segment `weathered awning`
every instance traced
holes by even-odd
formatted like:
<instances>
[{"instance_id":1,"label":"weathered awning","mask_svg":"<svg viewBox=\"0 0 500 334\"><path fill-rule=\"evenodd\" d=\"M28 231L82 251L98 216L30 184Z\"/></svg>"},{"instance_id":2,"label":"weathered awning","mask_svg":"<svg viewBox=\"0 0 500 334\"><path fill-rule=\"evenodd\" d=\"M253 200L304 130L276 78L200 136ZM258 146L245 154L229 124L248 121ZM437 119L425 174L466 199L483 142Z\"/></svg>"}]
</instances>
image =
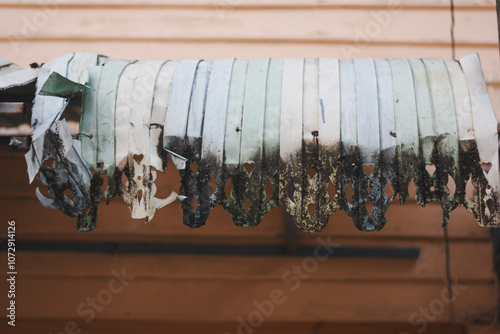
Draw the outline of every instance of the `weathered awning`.
<instances>
[{"instance_id":1,"label":"weathered awning","mask_svg":"<svg viewBox=\"0 0 500 334\"><path fill-rule=\"evenodd\" d=\"M235 59L164 61L132 61L111 59L91 53L75 53L58 58L41 66L32 115L32 147L26 158L31 182L38 173L54 198L46 198L37 189L37 195L44 206L61 209L65 214L79 217L79 230L90 230L94 227L104 174L109 179L105 199L118 195L130 206L134 218L151 220L156 210L176 200L181 201L186 225L196 227L203 226L212 208L219 203L229 212L235 225L255 227L273 207L281 204L302 231L315 232L322 230L336 210L345 210L359 230L380 230L386 223L384 214L398 193L402 204L409 199L408 186L413 181L416 187L415 198L420 205L439 200L443 209L443 224L447 223L451 211L460 204L473 214L481 226L499 226L499 191L500 187L497 124L487 91L478 55L473 54L459 60L421 59L366 59L340 60L332 58L308 59L300 58L239 60ZM182 176L182 184L166 199L155 198L157 172L167 169L167 152ZM60 116L72 95L83 89L83 98L79 137L74 140ZM470 179L474 188L472 199L467 196L465 186ZM450 179L456 186L452 194L447 186ZM73 193L72 200L63 194L67 188ZM265 193L268 182L273 186L272 194ZM43 161L53 158L54 166L46 166ZM426 169L430 164L436 169L433 173ZM208 186L212 177L216 188ZM232 188L229 196L225 194L227 187ZM370 174L364 166L372 166ZM199 202L194 210L193 199ZM122 184L123 174L128 181Z\"/></svg>"}]
</instances>

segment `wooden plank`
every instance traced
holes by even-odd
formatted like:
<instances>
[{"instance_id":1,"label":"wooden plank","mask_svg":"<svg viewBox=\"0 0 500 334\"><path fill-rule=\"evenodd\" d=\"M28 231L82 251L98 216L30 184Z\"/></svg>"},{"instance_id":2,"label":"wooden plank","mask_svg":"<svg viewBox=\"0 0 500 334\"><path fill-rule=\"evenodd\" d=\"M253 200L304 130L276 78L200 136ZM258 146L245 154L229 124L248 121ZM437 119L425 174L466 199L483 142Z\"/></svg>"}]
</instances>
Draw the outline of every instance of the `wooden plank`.
<instances>
[{"instance_id":1,"label":"wooden plank","mask_svg":"<svg viewBox=\"0 0 500 334\"><path fill-rule=\"evenodd\" d=\"M283 273L293 265L301 266L304 262L308 267L313 258L307 259L303 256L261 256L209 255L188 255L160 253L145 254L121 253L117 254L105 253L52 252L42 251L24 251L20 248L16 264L18 271L27 277L49 277L72 278L85 277L92 279L103 277L109 273L110 268L129 268L131 275L168 280L222 280L245 279L253 281L273 281L281 279ZM369 282L378 283L389 282L441 283L446 276L444 246L443 242L429 241L393 241L385 247L419 247L421 251L418 259L371 257L349 257L335 256L336 246L381 247L380 242L370 239L361 241L318 235L305 242L302 238L301 243L314 248L319 247L318 256L326 257L326 261L317 260L317 267L311 275L311 280L343 282ZM486 242L465 241L451 243L451 274L461 282L493 284L494 275L490 269L492 261L491 246ZM333 254L330 258L329 251Z\"/></svg>"},{"instance_id":2,"label":"wooden plank","mask_svg":"<svg viewBox=\"0 0 500 334\"><path fill-rule=\"evenodd\" d=\"M470 324L472 325L467 326L467 333L472 334L495 334L500 332L500 325L496 324L492 324L488 326L480 325L474 325Z\"/></svg>"},{"instance_id":3,"label":"wooden plank","mask_svg":"<svg viewBox=\"0 0 500 334\"><path fill-rule=\"evenodd\" d=\"M416 58L421 57L451 59L451 46L441 46L389 45L379 45L368 42L364 43L355 43L351 42L326 44L320 43L313 43L303 47L299 47L294 43L269 43L262 41L257 43L241 42L216 42L196 41L174 42L146 41L117 41L113 42L97 41L18 41L0 41L0 49L2 49L2 57L12 60L24 67L28 67L33 61L46 62L77 49L93 50L113 58L134 59L144 60L169 58L174 59L196 58L213 59L227 57L228 53L242 59L269 57L275 58L294 57L309 57L358 58L362 57L379 58ZM487 82L500 82L500 61L497 48L461 47L457 46L457 58L462 57L475 52L479 53Z\"/></svg>"},{"instance_id":4,"label":"wooden plank","mask_svg":"<svg viewBox=\"0 0 500 334\"><path fill-rule=\"evenodd\" d=\"M134 321L121 319L117 320L104 320L96 319L88 324L84 322L77 324L83 333L88 332L96 334L106 334L112 332L133 332L153 334L162 334L167 331L180 334L197 333L235 333L238 325L233 319L222 322L192 320L188 322L178 321ZM295 334L316 334L320 331L334 331L361 334L386 334L388 330L398 333L411 332L421 327L413 327L408 323L367 323L362 325L355 323L312 321L304 321L280 322L267 320L262 326L253 329L253 334L277 334L287 330ZM75 319L24 319L16 321L16 334L31 334L36 330L51 333L60 333L65 327L66 323ZM454 324L430 323L425 330L425 334L464 334L464 326ZM469 330L476 330L471 334L489 334L496 333L494 328L485 330L486 326L468 326ZM2 321L0 328L4 333L12 328Z\"/></svg>"},{"instance_id":5,"label":"wooden plank","mask_svg":"<svg viewBox=\"0 0 500 334\"><path fill-rule=\"evenodd\" d=\"M216 2L209 0L190 0L186 1L174 0L149 0L145 1L137 0L128 1L118 0L92 0L86 1L78 0L59 4L58 5L63 8L71 8L75 7L80 8L92 7L103 8L154 7L179 8L197 8L230 9L267 8L277 8L282 9L297 8L386 8L389 6L398 6L398 1L381 4L379 0L356 0L355 2L347 0L324 0L320 2L312 2L305 0L250 0L224 1ZM432 9L441 9L445 10L449 8L449 1L445 0L439 0L430 2L419 0L408 0L399 5L405 9L421 8ZM494 0L455 0L455 10L465 9L467 10L476 9L482 9L493 10L495 5ZM41 3L31 0L8 0L1 3L0 7L33 7L37 8L41 7Z\"/></svg>"},{"instance_id":6,"label":"wooden plank","mask_svg":"<svg viewBox=\"0 0 500 334\"><path fill-rule=\"evenodd\" d=\"M237 333L238 324L232 319L224 322L204 321L191 321L187 322L177 321L155 321L103 320L96 319L88 324L78 324L83 331L98 334L106 334L113 331L128 332L141 332L151 334L161 334L167 331L180 334L197 333ZM287 330L295 334L316 334L323 331L329 332L334 331L361 334L386 334L388 330L398 333L412 332L417 327L411 326L408 322L402 323L368 323L360 324L351 322L347 323L341 322L306 321L278 322L266 320L262 326L253 329L253 334L276 334ZM24 319L16 322L16 334L31 334L35 330L51 333L58 333L70 319ZM456 324L434 323L429 322L425 330L426 334L463 334L465 326ZM478 325L471 327L478 331L471 334L482 333L487 334L496 333L495 328L489 329L485 326ZM5 322L0 324L0 330L10 328Z\"/></svg>"},{"instance_id":7,"label":"wooden plank","mask_svg":"<svg viewBox=\"0 0 500 334\"><path fill-rule=\"evenodd\" d=\"M284 244L285 240L283 225L283 216L279 207L274 209L264 217L263 221L259 226L248 229L238 227L230 222L228 213L220 206L216 206L212 211L206 226L201 229L188 229L182 223L181 205L173 204L158 211L154 221L146 224L131 218L128 208L118 200L113 200L109 206L103 203L99 208L97 224L98 228L91 233L83 233L76 231L76 219L64 215L59 211L43 208L35 197L33 188L33 200L16 200L2 199L6 209L2 212L6 219L14 219L19 222L19 236L22 240L87 241L146 242L184 243L195 242L210 244ZM325 236L330 235L341 238L376 240L381 243L394 239L407 240L442 240L441 217L441 208L438 204L428 205L424 208L407 203L403 207L395 203L390 206L387 214L388 222L382 231L375 233L360 233L355 227L351 219L342 211L336 212L330 219L329 223L323 232ZM450 223L450 239L455 240L480 240L489 243L489 231L478 226L472 215L466 212L461 206L452 213Z\"/></svg>"},{"instance_id":8,"label":"wooden plank","mask_svg":"<svg viewBox=\"0 0 500 334\"><path fill-rule=\"evenodd\" d=\"M232 43L180 42L110 42L88 41L76 41L61 43L54 41L48 41L24 42L0 42L2 56L26 67L34 61L47 62L61 55L77 49L83 49L94 50L113 58L136 59L156 59L169 58L173 59L196 58L214 59L225 57L229 54L244 59L266 57L278 58L302 56L308 57L359 58L363 57L378 58L416 58L421 57L451 59L451 47L441 46L428 46L424 47L408 45L402 46L384 46L367 43L357 45L352 43L338 44L311 44L306 47L299 47L293 43L246 43L240 42ZM457 47L457 57L462 57L475 52L479 53L487 82L494 83L500 83L500 62L497 48L483 48Z\"/></svg>"},{"instance_id":9,"label":"wooden plank","mask_svg":"<svg viewBox=\"0 0 500 334\"><path fill-rule=\"evenodd\" d=\"M113 10L112 15L109 11L98 9L60 9L52 18L45 14L47 22L39 28L29 19L38 17L41 9L29 8L4 8L0 32L0 40L7 41L45 40L50 41L136 41L140 40L170 42L190 41L269 42L324 43L347 43L352 42L388 45L450 45L449 27L450 23L450 11L430 11L426 10L386 12L348 9L302 9L278 11L274 10L228 10L221 19L214 9L147 9L138 8ZM495 11L476 11L472 13L465 11L458 11L455 15L455 38L458 45L477 46L485 46L498 49L497 24ZM422 16L434 24L422 25ZM268 22L274 22L271 30L268 26Z\"/></svg>"},{"instance_id":10,"label":"wooden plank","mask_svg":"<svg viewBox=\"0 0 500 334\"><path fill-rule=\"evenodd\" d=\"M20 287L16 293L16 301L24 318L71 318L83 323L89 316L88 298L97 298L97 305L101 306L98 315L101 320L125 318L132 320L171 321L191 321L195 314L197 321L224 321L245 317L256 310L255 304L269 299L272 291L279 290L281 299L269 316L269 321L310 321L315 320L343 322L358 321L362 323L373 322L407 322L409 316L423 307L429 307L434 300L441 300L445 288L443 282L416 284L412 282L395 284L391 282L352 282L320 281L309 278L300 280L295 276L293 282L289 277L284 280L279 276L272 280L254 281L243 278L234 280L182 279L167 280L143 276L128 267L123 268L116 263L109 267L107 274L100 277L39 277L18 275L16 283ZM462 289L454 304L456 322L461 323L474 319L479 315L491 317L494 307L492 296L494 288L493 284L461 283L467 287ZM443 308L433 321L440 324L449 320L449 309L442 301ZM136 277L120 285L112 273L113 269L123 271L123 275L132 275ZM109 287L110 281L115 288L124 287L120 292L112 293ZM7 282L2 281L0 287L5 291ZM5 307L6 299L2 299L1 308ZM98 300L107 301L101 304Z\"/></svg>"},{"instance_id":11,"label":"wooden plank","mask_svg":"<svg viewBox=\"0 0 500 334\"><path fill-rule=\"evenodd\" d=\"M495 114L497 120L500 120L500 83L489 83L491 84L487 84L487 87L489 95Z\"/></svg>"}]
</instances>

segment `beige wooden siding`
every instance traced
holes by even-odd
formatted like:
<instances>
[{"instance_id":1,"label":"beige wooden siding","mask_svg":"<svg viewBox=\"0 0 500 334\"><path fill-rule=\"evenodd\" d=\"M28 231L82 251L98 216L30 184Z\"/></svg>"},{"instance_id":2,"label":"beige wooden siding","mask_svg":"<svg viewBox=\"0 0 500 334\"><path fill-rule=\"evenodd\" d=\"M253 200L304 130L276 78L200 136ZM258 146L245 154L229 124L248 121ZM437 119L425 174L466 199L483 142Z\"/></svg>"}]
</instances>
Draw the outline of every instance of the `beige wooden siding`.
<instances>
[{"instance_id":1,"label":"beige wooden siding","mask_svg":"<svg viewBox=\"0 0 500 334\"><path fill-rule=\"evenodd\" d=\"M318 236L346 246L395 247L419 247L422 251L417 259L334 257L321 264L296 292L291 292L281 277L291 266L302 264L303 257L277 257L81 253L20 251L18 257L18 296L20 326L16 333L62 332L67 321L75 321L85 332L99 333L118 328L126 332L164 333L174 325L177 333L236 333L238 316L245 317L256 309L253 302L266 299L274 288L287 292L287 300L255 333L282 333L295 328L291 333L328 333L337 326L349 333L414 333L420 327L409 324L409 316L440 297L445 286L445 258L440 205L432 202L423 208L412 201L402 206L394 202L389 209L387 225L381 232L360 233L343 211L334 214L325 230L316 236L299 232L299 245L314 246ZM294 0L86 0L62 1L60 5L42 6L35 0L0 1L0 56L27 67L32 62L44 62L72 51L92 51L118 58L147 59L290 57L411 57L451 58L449 1L405 0L397 11L387 16L388 5L399 1L360 0L318 1ZM218 245L285 245L286 236L281 209L276 207L257 228L235 227L220 205L214 209L205 227L191 230L183 225L180 204L176 203L159 210L153 222L147 223L131 219L128 207L116 199L99 207L97 230L88 233L76 232L76 220L65 216L59 211L43 208L36 198L34 189L42 184L29 185L23 154L11 154L4 145L0 147L0 173L0 197L1 205L0 234L7 230L7 220L17 221L17 240L51 242L131 242ZM459 208L452 213L449 225L452 276L467 287L457 299L453 321L459 326L447 327L451 310L447 307L430 323L426 333L460 333L471 323L476 323L475 331L481 332L494 317L495 289L489 231L478 226L472 215ZM457 58L475 52L480 54L497 117L500 118L500 68L494 0L455 0ZM110 270L123 268L136 278L89 325L75 311L77 306L106 287L111 277ZM158 175L158 196L165 196L180 186L179 177L170 163L167 175ZM1 280L0 293L6 291L6 280ZM1 298L0 309L5 310L7 298Z\"/></svg>"},{"instance_id":2,"label":"beige wooden siding","mask_svg":"<svg viewBox=\"0 0 500 334\"><path fill-rule=\"evenodd\" d=\"M69 1L55 0L44 2L20 0L0 2L0 55L25 66L33 62L44 62L71 51L92 51L118 58L143 59L164 59L236 57L240 58L293 56L354 58L371 57L426 57L451 58L450 18L449 1L397 1L358 0L354 1L258 0L195 0L187 1L171 0L123 1L113 0ZM500 113L500 67L495 6L493 0L456 0L455 24L456 56L460 57L476 51L480 54L489 88L498 117Z\"/></svg>"}]
</instances>

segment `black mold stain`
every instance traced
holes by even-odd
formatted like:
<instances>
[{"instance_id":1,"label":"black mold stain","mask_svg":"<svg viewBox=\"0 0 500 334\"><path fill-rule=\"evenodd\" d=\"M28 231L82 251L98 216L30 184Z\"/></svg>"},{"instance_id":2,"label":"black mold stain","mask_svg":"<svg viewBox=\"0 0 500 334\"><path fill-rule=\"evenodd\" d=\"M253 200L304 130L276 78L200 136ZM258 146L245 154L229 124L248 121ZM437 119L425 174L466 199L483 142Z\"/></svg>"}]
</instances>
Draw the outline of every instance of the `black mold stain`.
<instances>
[{"instance_id":1,"label":"black mold stain","mask_svg":"<svg viewBox=\"0 0 500 334\"><path fill-rule=\"evenodd\" d=\"M464 205L482 226L490 226L497 223L500 209L499 194L490 187L482 169L476 142L472 140L460 142L455 153L444 145L445 136L435 138L430 161L437 169L432 176L426 171L421 152L417 155L401 146L395 151L381 151L377 157L372 174L368 175L364 172L359 147L344 147L340 144L329 147L322 146L318 140L309 144L303 143L303 147L294 154L289 163L280 159L279 149L269 152L263 152L262 160L254 159L255 167L249 174L243 165L231 168L224 165L221 172L216 156L209 156L200 161L201 139L196 138L190 143L180 139L174 146L183 148L182 154L188 158L185 170L179 171L182 177L180 195L187 197L181 204L184 214L184 224L193 228L203 226L208 218L210 210L219 202L223 205L236 225L249 227L258 225L265 214L280 202L288 213L292 215L298 228L306 232L319 232L325 227L330 216L340 208L353 218L356 228L365 231L376 231L382 229L386 222L385 213L395 197L399 192L402 204L409 198L408 185L413 178L416 186L415 200L422 206L433 201L441 202L443 213L443 226L447 223L451 212L460 204ZM96 227L97 207L102 196L103 170L96 171L92 177L90 195L84 190L71 164L64 155L63 143L56 132L50 130L46 133L44 145L44 158L54 158L53 166L40 165L41 178L53 199L53 205L69 216L78 216L77 227L79 231L90 231ZM134 158L130 156L123 171L115 170L113 175L109 176L106 201L119 194L130 207L141 205L148 209L153 183L153 172L149 166L142 165L142 171L135 170ZM166 169L168 153L163 148L163 133L159 137L158 153ZM470 178L474 187L473 202L469 201L465 193L466 184ZM348 184L352 184L354 192L352 205L346 198L345 192ZM327 189L329 182L334 184L336 191L333 200L329 199ZM457 187L452 197L447 186L449 175ZM229 199L223 190L227 182L232 182L233 190ZM268 181L273 185L273 192L267 202L265 188ZM142 183L144 192L140 204L137 198L139 187L138 181ZM389 197L384 193L388 183L393 189L393 194ZM212 191L209 184L212 175L216 181L216 188ZM244 203L248 198L252 201L247 213ZM63 192L69 188L74 198L68 198ZM308 174L308 169L314 169L316 175L311 179ZM310 216L308 208L311 204L315 206L314 214ZM195 210L190 202L196 198L199 204ZM293 192L291 196L285 191L293 184ZM370 213L367 209L368 201L374 205ZM191 164L198 164L198 170L194 172ZM123 174L129 182L125 185L122 181Z\"/></svg>"},{"instance_id":2,"label":"black mold stain","mask_svg":"<svg viewBox=\"0 0 500 334\"><path fill-rule=\"evenodd\" d=\"M248 227L257 226L262 220L264 215L272 209L276 204L275 197L273 199L273 194L277 193L275 186L277 183L277 173L273 173L265 159L258 157L253 158L255 166L249 174L243 165L239 165L230 169L225 166L223 176L224 183L231 182L233 186L230 198L227 198L225 192L221 192L221 203L230 214L233 222L238 226ZM273 187L273 193L268 201L265 201L267 195L265 189L268 179ZM249 199L251 203L247 213L244 202Z\"/></svg>"},{"instance_id":3,"label":"black mold stain","mask_svg":"<svg viewBox=\"0 0 500 334\"><path fill-rule=\"evenodd\" d=\"M340 146L323 147L316 141L311 144L303 143L303 148L292 155L289 162L280 159L279 176L279 199L281 204L285 209L294 219L296 226L301 230L305 232L314 233L321 231L326 225L330 216L340 207L341 190L340 179ZM330 181L334 184L336 191L333 201L330 201L327 189ZM288 195L287 190L292 184L294 189L292 198ZM308 205L314 205L315 209L313 215L311 216L308 209ZM307 169L314 169L315 175L311 180Z\"/></svg>"},{"instance_id":4,"label":"black mold stain","mask_svg":"<svg viewBox=\"0 0 500 334\"><path fill-rule=\"evenodd\" d=\"M162 163L162 172L164 172L165 171L167 167L168 155L167 151L164 150L163 143L163 135L164 133L163 126L161 126L161 130L158 141L159 142L157 148L156 147L158 157L161 159Z\"/></svg>"},{"instance_id":5,"label":"black mold stain","mask_svg":"<svg viewBox=\"0 0 500 334\"><path fill-rule=\"evenodd\" d=\"M78 216L77 223L77 230L82 231L91 231L96 228L97 224L96 223L97 219L98 205L102 197L102 192L101 188L103 184L102 173L101 171L96 171L93 175L91 180L90 195L90 208L87 214L83 214Z\"/></svg>"},{"instance_id":6,"label":"black mold stain","mask_svg":"<svg viewBox=\"0 0 500 334\"><path fill-rule=\"evenodd\" d=\"M498 223L500 212L499 193L491 190L481 166L481 162L476 142L472 140L460 142L459 153L459 161L461 178L460 185L463 190L463 194L460 202L468 211L472 213L479 224L484 227L492 226ZM469 205L465 191L466 184L470 178L474 187L473 196L473 203ZM486 208L490 212L486 216ZM458 182L456 182L458 188Z\"/></svg>"},{"instance_id":7,"label":"black mold stain","mask_svg":"<svg viewBox=\"0 0 500 334\"><path fill-rule=\"evenodd\" d=\"M384 227L387 220L385 216L386 211L400 189L396 176L397 164L397 155L391 160L389 152L380 152L376 158L373 170L369 176L365 173L361 159L361 155L358 147L345 147L343 149L341 178L342 182L342 189L341 204L342 208L348 215L352 217L355 225L360 231L379 231ZM351 204L347 199L345 193L347 186L352 183L353 192L353 203ZM393 189L393 193L390 198L384 193L388 182ZM373 205L371 212L368 212L367 205L370 201Z\"/></svg>"},{"instance_id":8,"label":"black mold stain","mask_svg":"<svg viewBox=\"0 0 500 334\"><path fill-rule=\"evenodd\" d=\"M73 171L71 162L68 161L65 155L63 142L57 133L50 129L45 133L44 144L44 149L43 154L44 160L52 157L54 162L53 169L43 164L40 167L40 174L42 182L47 185L49 194L53 197L54 206L60 209L65 214L72 217L78 216L86 211L89 206L90 202L89 196L77 176ZM68 198L63 192L68 189L71 191L73 199Z\"/></svg>"}]
</instances>

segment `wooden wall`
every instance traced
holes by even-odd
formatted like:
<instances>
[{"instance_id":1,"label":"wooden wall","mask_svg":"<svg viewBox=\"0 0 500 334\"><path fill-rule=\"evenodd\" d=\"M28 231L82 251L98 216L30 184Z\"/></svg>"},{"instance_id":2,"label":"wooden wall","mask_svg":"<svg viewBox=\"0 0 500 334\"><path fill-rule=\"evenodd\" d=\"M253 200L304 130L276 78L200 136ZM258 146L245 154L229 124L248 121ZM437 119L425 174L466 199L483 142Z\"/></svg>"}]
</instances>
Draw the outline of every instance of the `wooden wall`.
<instances>
[{"instance_id":1,"label":"wooden wall","mask_svg":"<svg viewBox=\"0 0 500 334\"><path fill-rule=\"evenodd\" d=\"M211 333L238 332L238 317L246 318L256 310L255 302L267 301L275 288L283 291L285 299L260 326L252 327L253 333L402 333L415 333L424 327L413 314L431 306L436 311L427 322L426 333L491 332L496 300L489 231L480 228L462 207L454 211L449 225L452 275L462 287L452 308L436 309L445 287L445 258L440 206L435 203L422 208L411 202L403 206L394 203L388 212L388 224L381 232L359 233L344 212L335 213L326 230L317 235L299 234L300 246L317 246L317 236L343 246L378 247L420 247L419 258L342 257L332 256L312 270L296 290L283 278L293 266L302 266L306 258L298 256L251 256L156 254L152 253L19 251L17 255L18 275L17 281L18 327L12 333L64 332L67 321L74 321L78 327L66 332L101 333ZM93 51L114 57L134 59L237 58L298 56L311 57L428 57L451 58L449 1L394 1L217 0L43 1L0 1L0 56L26 66L32 62L44 62L71 51ZM221 207L214 209L205 227L192 230L183 225L179 203L174 204L159 211L151 223L131 220L128 208L117 200L100 207L97 230L88 233L76 232L74 220L57 211L43 208L35 196L36 185L29 185L23 154L9 154L4 144L0 149L0 188L1 208L0 233L6 233L8 220L16 220L16 239L20 242L94 242L269 246L286 244L286 237L282 213L277 207L255 228L236 228ZM500 69L494 1L455 0L455 32L457 57L479 51L495 110L500 119ZM79 305L107 288L115 269L134 277L88 324L77 310ZM159 175L159 195L167 195L180 185L172 166L167 175ZM0 310L6 307L6 282L0 281ZM0 325L2 332L10 332L3 319Z\"/></svg>"}]
</instances>

